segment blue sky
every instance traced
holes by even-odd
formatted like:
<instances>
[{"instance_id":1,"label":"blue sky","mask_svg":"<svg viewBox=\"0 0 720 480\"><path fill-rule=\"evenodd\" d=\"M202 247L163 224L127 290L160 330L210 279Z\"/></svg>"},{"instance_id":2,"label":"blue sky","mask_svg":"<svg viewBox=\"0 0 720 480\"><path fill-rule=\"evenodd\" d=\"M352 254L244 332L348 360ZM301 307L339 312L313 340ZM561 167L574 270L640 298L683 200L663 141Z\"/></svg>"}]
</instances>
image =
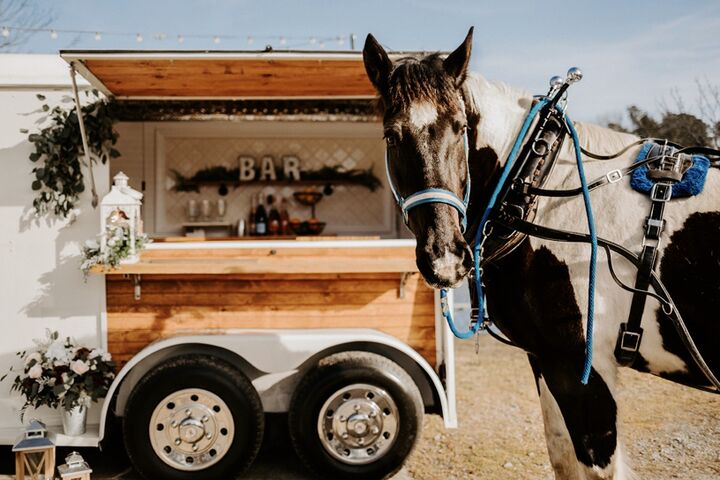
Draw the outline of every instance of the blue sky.
<instances>
[{"instance_id":1,"label":"blue sky","mask_svg":"<svg viewBox=\"0 0 720 480\"><path fill-rule=\"evenodd\" d=\"M619 118L627 105L634 104L656 112L664 100L669 101L671 88L677 88L689 108L695 107L696 79L707 79L716 84L720 83L720 2L696 0L670 1L557 1L387 0L351 1L289 0L267 1L221 0L195 1L85 0L37 1L36 5L54 12L51 28L133 33L127 37L107 35L97 42L92 35L80 36L60 33L54 41L48 33L37 33L21 50L48 53L62 48L203 49L255 49L270 43L281 49L278 36L286 36L286 47L317 48L319 43L309 44L311 36L318 39L357 34L359 50L367 33L371 32L388 48L398 50L451 50L460 43L470 25L476 26L471 68L491 79L500 79L536 93L544 92L550 75L564 73L569 66L580 66L586 78L571 91L571 108L575 118L596 121ZM346 49L333 40L325 42L325 49ZM136 43L134 32L143 34L143 43ZM206 34L211 38L193 39L190 34ZM182 45L177 42L178 33L187 36ZM164 41L152 37L160 33L166 34ZM220 35L220 44L213 43L213 35ZM256 40L248 46L248 35ZM262 36L276 36L270 41Z\"/></svg>"}]
</instances>

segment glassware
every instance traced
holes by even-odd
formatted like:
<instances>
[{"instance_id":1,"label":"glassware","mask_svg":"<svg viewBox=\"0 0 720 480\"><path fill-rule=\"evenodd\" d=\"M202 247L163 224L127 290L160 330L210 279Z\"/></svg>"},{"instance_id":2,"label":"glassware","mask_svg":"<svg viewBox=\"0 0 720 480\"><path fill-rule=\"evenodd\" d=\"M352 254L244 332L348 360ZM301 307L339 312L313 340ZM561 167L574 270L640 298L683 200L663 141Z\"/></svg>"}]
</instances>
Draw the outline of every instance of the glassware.
<instances>
[{"instance_id":1,"label":"glassware","mask_svg":"<svg viewBox=\"0 0 720 480\"><path fill-rule=\"evenodd\" d=\"M217 211L218 217L221 221L224 217L226 212L226 201L222 198L217 200Z\"/></svg>"},{"instance_id":2,"label":"glassware","mask_svg":"<svg viewBox=\"0 0 720 480\"><path fill-rule=\"evenodd\" d=\"M193 222L197 220L198 214L198 206L196 200L192 199L190 199L187 204L187 214L189 221Z\"/></svg>"},{"instance_id":3,"label":"glassware","mask_svg":"<svg viewBox=\"0 0 720 480\"><path fill-rule=\"evenodd\" d=\"M211 215L211 205L209 200L205 199L203 199L201 203L201 210L202 218L206 221L210 219Z\"/></svg>"}]
</instances>

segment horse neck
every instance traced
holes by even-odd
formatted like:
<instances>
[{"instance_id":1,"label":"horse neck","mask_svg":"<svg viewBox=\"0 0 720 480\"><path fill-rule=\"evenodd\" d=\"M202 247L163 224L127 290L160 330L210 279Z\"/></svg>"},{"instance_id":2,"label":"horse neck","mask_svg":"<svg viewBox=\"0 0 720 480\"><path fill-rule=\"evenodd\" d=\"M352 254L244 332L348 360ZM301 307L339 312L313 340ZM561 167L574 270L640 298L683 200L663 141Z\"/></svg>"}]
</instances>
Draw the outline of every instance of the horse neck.
<instances>
[{"instance_id":1,"label":"horse neck","mask_svg":"<svg viewBox=\"0 0 720 480\"><path fill-rule=\"evenodd\" d=\"M532 101L532 96L521 90L499 83L491 83L478 74L469 74L464 84L463 91L469 130L469 166L472 185L470 203L468 210L469 227L466 233L466 239L471 240L474 236L480 219L492 192L499 179L501 167L505 161Z\"/></svg>"}]
</instances>

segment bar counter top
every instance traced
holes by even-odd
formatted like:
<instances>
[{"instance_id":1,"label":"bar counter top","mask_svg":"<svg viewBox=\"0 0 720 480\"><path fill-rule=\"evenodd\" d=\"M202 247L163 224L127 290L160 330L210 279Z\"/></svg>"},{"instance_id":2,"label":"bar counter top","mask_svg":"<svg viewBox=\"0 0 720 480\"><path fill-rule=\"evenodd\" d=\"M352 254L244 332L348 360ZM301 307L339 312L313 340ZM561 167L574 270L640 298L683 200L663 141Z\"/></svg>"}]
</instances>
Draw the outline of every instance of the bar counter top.
<instances>
[{"instance_id":1,"label":"bar counter top","mask_svg":"<svg viewBox=\"0 0 720 480\"><path fill-rule=\"evenodd\" d=\"M162 239L149 244L141 253L137 263L122 264L115 268L97 266L92 269L92 273L110 275L132 274L172 275L265 274L281 275L371 273L391 273L416 272L415 255L415 241L406 239L379 239L371 237L302 237L290 240L222 239L202 240L182 238Z\"/></svg>"}]
</instances>

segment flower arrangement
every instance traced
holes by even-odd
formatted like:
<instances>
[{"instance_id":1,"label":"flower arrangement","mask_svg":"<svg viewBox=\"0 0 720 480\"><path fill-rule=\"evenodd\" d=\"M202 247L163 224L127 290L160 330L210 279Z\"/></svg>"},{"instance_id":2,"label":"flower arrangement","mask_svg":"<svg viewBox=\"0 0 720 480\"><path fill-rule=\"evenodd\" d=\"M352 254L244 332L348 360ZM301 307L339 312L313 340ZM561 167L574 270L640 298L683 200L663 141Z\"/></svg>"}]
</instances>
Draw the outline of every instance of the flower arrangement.
<instances>
[{"instance_id":1,"label":"flower arrangement","mask_svg":"<svg viewBox=\"0 0 720 480\"><path fill-rule=\"evenodd\" d=\"M109 353L99 349L93 349L76 345L70 337L60 338L58 331L47 331L45 339L35 339L36 348L32 351L16 352L23 362L22 373L18 374L12 384L11 391L17 391L26 398L21 410L21 421L28 407L37 408L43 406L54 408L60 406L67 411L79 406L88 407L90 403L106 396L109 387L115 376L115 366Z\"/></svg>"},{"instance_id":2,"label":"flower arrangement","mask_svg":"<svg viewBox=\"0 0 720 480\"><path fill-rule=\"evenodd\" d=\"M80 268L86 276L94 265L104 265L114 268L124 259L130 255L130 233L129 228L125 225L108 225L106 233L107 243L106 251L102 253L99 243L94 240L90 240L86 241L82 249L83 260ZM145 245L151 241L146 234L136 234L135 241L136 250L140 251Z\"/></svg>"}]
</instances>

